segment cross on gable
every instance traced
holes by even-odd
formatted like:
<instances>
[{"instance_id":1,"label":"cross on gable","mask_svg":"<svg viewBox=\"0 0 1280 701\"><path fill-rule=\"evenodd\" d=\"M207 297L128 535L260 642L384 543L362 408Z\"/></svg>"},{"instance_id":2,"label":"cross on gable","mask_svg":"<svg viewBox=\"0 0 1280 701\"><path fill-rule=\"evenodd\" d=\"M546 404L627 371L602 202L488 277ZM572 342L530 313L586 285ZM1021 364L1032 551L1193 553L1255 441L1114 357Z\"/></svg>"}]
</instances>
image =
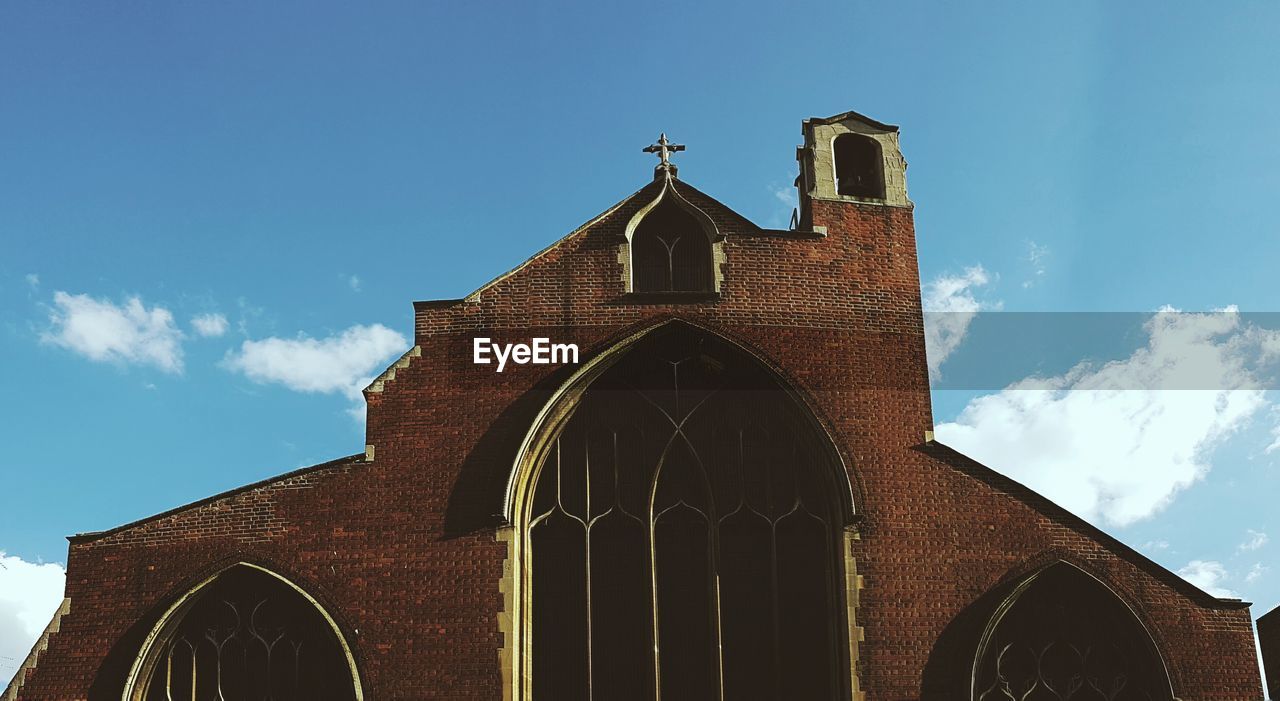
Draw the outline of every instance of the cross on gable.
<instances>
[{"instance_id":1,"label":"cross on gable","mask_svg":"<svg viewBox=\"0 0 1280 701\"><path fill-rule=\"evenodd\" d=\"M664 133L661 133L657 142L641 150L647 153L656 153L661 161L655 169L655 173L660 172L668 173L674 176L676 171L676 166L670 162L670 154L683 151L687 148L682 144L674 144L669 141Z\"/></svg>"}]
</instances>

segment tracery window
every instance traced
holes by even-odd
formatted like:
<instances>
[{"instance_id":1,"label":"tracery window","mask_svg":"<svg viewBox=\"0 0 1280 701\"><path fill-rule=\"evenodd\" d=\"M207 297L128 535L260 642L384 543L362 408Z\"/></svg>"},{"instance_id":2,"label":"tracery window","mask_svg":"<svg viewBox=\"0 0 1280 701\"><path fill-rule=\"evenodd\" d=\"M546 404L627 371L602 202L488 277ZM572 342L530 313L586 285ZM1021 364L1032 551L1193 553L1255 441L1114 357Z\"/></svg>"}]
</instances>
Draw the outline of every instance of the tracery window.
<instances>
[{"instance_id":1,"label":"tracery window","mask_svg":"<svg viewBox=\"0 0 1280 701\"><path fill-rule=\"evenodd\" d=\"M356 698L348 661L330 625L310 602L278 578L246 566L235 566L201 590L154 650L149 680L140 698L150 701L246 701L264 699L279 701L352 701Z\"/></svg>"},{"instance_id":2,"label":"tracery window","mask_svg":"<svg viewBox=\"0 0 1280 701\"><path fill-rule=\"evenodd\" d=\"M540 701L621 701L739 699L838 699L846 631L841 589L840 514L829 445L759 361L718 338L673 328L642 341L591 385L544 458L533 490L526 530L530 555L533 699Z\"/></svg>"},{"instance_id":3,"label":"tracery window","mask_svg":"<svg viewBox=\"0 0 1280 701\"><path fill-rule=\"evenodd\" d=\"M1062 701L1170 701L1171 693L1167 675L1149 635L1126 605L1098 581L1069 565L1057 564L1038 574L997 622L979 655L975 674L974 701L1026 701L1044 698Z\"/></svg>"},{"instance_id":4,"label":"tracery window","mask_svg":"<svg viewBox=\"0 0 1280 701\"><path fill-rule=\"evenodd\" d=\"M875 139L861 134L845 133L836 137L833 144L837 190L837 194L862 198L881 199L885 197L882 148Z\"/></svg>"},{"instance_id":5,"label":"tracery window","mask_svg":"<svg viewBox=\"0 0 1280 701\"><path fill-rule=\"evenodd\" d=\"M637 292L709 292L714 289L712 244L699 220L668 198L646 215L632 236L633 290Z\"/></svg>"}]
</instances>

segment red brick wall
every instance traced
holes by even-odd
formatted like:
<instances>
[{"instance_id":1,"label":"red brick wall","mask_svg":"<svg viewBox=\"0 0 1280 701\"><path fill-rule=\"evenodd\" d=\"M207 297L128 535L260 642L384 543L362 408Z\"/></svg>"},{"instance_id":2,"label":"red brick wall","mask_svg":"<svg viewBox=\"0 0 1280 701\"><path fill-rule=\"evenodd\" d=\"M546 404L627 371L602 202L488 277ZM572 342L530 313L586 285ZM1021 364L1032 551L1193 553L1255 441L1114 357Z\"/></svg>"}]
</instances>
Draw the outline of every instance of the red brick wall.
<instances>
[{"instance_id":1,"label":"red brick wall","mask_svg":"<svg viewBox=\"0 0 1280 701\"><path fill-rule=\"evenodd\" d=\"M353 645L368 699L499 699L502 686L498 662L503 546L495 540L506 481L518 446L540 404L573 368L510 366L502 373L470 361L473 336L516 342L538 336L580 345L586 359L632 332L666 318L683 318L751 346L808 395L850 469L861 532L855 555L866 584L857 614L866 631L859 664L863 690L875 701L966 698L974 632L981 629L993 592L1050 561L1066 559L1105 581L1140 614L1165 656L1177 695L1183 699L1255 700L1261 696L1248 608L1211 598L1020 486L936 444L923 443L931 423L912 215L909 209L814 201L811 221L829 229L827 237L761 230L685 184L680 191L710 214L727 238L720 299L684 304L640 304L624 295L618 248L628 218L656 194L656 184L463 302L417 304L415 337L422 354L377 393L369 393L367 442L375 446L375 460L347 459L70 545L68 584L71 608L20 699L118 698L123 674L158 612L184 589L224 564L245 559L271 568L306 588L333 613Z\"/></svg>"}]
</instances>

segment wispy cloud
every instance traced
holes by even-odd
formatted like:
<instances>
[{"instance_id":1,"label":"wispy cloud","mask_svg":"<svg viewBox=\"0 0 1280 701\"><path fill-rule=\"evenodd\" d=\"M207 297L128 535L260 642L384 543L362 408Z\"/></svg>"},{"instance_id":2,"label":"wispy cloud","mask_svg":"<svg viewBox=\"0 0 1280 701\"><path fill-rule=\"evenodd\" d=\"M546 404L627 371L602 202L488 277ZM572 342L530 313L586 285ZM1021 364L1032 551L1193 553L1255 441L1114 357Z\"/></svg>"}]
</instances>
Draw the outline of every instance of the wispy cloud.
<instances>
[{"instance_id":1,"label":"wispy cloud","mask_svg":"<svg viewBox=\"0 0 1280 701\"><path fill-rule=\"evenodd\" d=\"M30 273L25 275L25 281L28 286L33 289L37 289L40 284L40 279L38 274L34 273Z\"/></svg>"},{"instance_id":2,"label":"wispy cloud","mask_svg":"<svg viewBox=\"0 0 1280 701\"><path fill-rule=\"evenodd\" d=\"M182 333L175 324L173 315L168 309L158 306L147 308L139 297L130 297L120 304L104 299L96 299L84 294L73 295L62 291L56 291L49 314L49 327L40 337L43 342L64 348L94 361L153 366L167 373L180 374L183 370Z\"/></svg>"},{"instance_id":3,"label":"wispy cloud","mask_svg":"<svg viewBox=\"0 0 1280 701\"><path fill-rule=\"evenodd\" d=\"M203 337L219 337L225 334L229 327L229 323L225 315L218 313L206 313L195 316L191 319L191 325L198 334Z\"/></svg>"},{"instance_id":4,"label":"wispy cloud","mask_svg":"<svg viewBox=\"0 0 1280 701\"><path fill-rule=\"evenodd\" d=\"M970 324L979 311L997 309L1001 304L982 302L975 294L976 290L990 283L990 276L980 264L966 269L961 275L941 275L923 286L922 303L925 314L925 338L928 369L931 378L939 379L941 366L962 342Z\"/></svg>"},{"instance_id":5,"label":"wispy cloud","mask_svg":"<svg viewBox=\"0 0 1280 701\"><path fill-rule=\"evenodd\" d=\"M399 333L379 324L365 326L352 326L339 334L320 339L303 335L293 338L272 337L259 340L245 340L239 349L228 354L224 361L225 367L242 374L253 382L263 384L277 384L298 392L340 394L356 402L361 400L361 391L386 364L408 346L408 340Z\"/></svg>"},{"instance_id":6,"label":"wispy cloud","mask_svg":"<svg viewBox=\"0 0 1280 701\"><path fill-rule=\"evenodd\" d=\"M1023 482L1086 519L1124 525L1150 517L1169 504L1174 497L1210 471L1212 450L1268 405L1250 368L1268 344L1275 342L1276 333L1241 324L1238 313L1230 311L1210 314L1157 313L1145 324L1149 342L1126 358L1097 367L1082 363L1061 376L1027 378L999 392L972 399L955 421L937 426L938 439ZM1170 391L1133 388L1190 386L1220 388Z\"/></svg>"},{"instance_id":7,"label":"wispy cloud","mask_svg":"<svg viewBox=\"0 0 1280 701\"><path fill-rule=\"evenodd\" d=\"M1273 440L1264 450L1264 454L1270 454L1280 449L1280 408L1273 407L1273 412L1277 419L1274 423L1271 432Z\"/></svg>"},{"instance_id":8,"label":"wispy cloud","mask_svg":"<svg viewBox=\"0 0 1280 701\"><path fill-rule=\"evenodd\" d=\"M1238 547L1238 551L1243 552L1255 551L1265 546L1269 541L1268 533L1256 531L1251 529L1246 529L1247 538Z\"/></svg>"},{"instance_id":9,"label":"wispy cloud","mask_svg":"<svg viewBox=\"0 0 1280 701\"><path fill-rule=\"evenodd\" d=\"M1176 572L1179 576L1215 597L1237 598L1239 594L1221 585L1229 578L1227 570L1220 562L1214 561L1193 560Z\"/></svg>"},{"instance_id":10,"label":"wispy cloud","mask_svg":"<svg viewBox=\"0 0 1280 701\"><path fill-rule=\"evenodd\" d=\"M238 297L236 301L236 305L239 310L239 317L237 323L237 332L246 337L251 335L249 331L250 323L260 324L266 315L265 308L251 304L245 297Z\"/></svg>"},{"instance_id":11,"label":"wispy cloud","mask_svg":"<svg viewBox=\"0 0 1280 701\"><path fill-rule=\"evenodd\" d=\"M773 183L768 186L768 191L780 205L770 217L769 224L775 228L789 228L793 213L798 206L798 193L796 188L793 184L784 182L782 183Z\"/></svg>"},{"instance_id":12,"label":"wispy cloud","mask_svg":"<svg viewBox=\"0 0 1280 701\"><path fill-rule=\"evenodd\" d=\"M1046 274L1047 268L1047 262L1050 252L1047 246L1028 240L1027 245L1028 250L1026 259L1031 269L1031 277L1023 282L1023 288L1028 288L1032 287Z\"/></svg>"},{"instance_id":13,"label":"wispy cloud","mask_svg":"<svg viewBox=\"0 0 1280 701\"><path fill-rule=\"evenodd\" d=\"M1270 568L1259 562L1254 564L1246 575L1244 579L1245 584L1254 584L1263 577Z\"/></svg>"},{"instance_id":14,"label":"wispy cloud","mask_svg":"<svg viewBox=\"0 0 1280 701\"><path fill-rule=\"evenodd\" d=\"M360 292L362 289L362 282L359 276L354 274L348 275L343 274L341 276L346 282L351 291L356 292Z\"/></svg>"},{"instance_id":15,"label":"wispy cloud","mask_svg":"<svg viewBox=\"0 0 1280 701\"><path fill-rule=\"evenodd\" d=\"M62 566L52 563L29 562L0 550L0 688L6 686L49 621L63 598L66 575Z\"/></svg>"}]
</instances>

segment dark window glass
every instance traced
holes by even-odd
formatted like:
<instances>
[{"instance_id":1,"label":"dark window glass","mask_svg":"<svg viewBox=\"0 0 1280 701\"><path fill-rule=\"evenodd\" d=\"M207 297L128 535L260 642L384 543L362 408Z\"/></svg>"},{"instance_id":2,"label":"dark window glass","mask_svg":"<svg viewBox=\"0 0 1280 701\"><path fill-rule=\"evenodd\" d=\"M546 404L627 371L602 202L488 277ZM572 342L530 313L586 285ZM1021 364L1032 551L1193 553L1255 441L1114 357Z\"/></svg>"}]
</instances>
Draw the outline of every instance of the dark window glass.
<instances>
[{"instance_id":1,"label":"dark window glass","mask_svg":"<svg viewBox=\"0 0 1280 701\"><path fill-rule=\"evenodd\" d=\"M1008 699L1039 698L1050 692L1052 698L1160 701L1170 701L1169 681L1149 636L1132 613L1110 590L1074 567L1060 563L1037 575L997 623L984 649L980 651L974 692L976 701L1004 701Z\"/></svg>"},{"instance_id":2,"label":"dark window glass","mask_svg":"<svg viewBox=\"0 0 1280 701\"><path fill-rule=\"evenodd\" d=\"M279 700L354 701L355 695L348 662L329 624L317 610L295 590L271 575L240 565L227 571L201 591L162 646L145 694L146 701L193 701L270 698Z\"/></svg>"},{"instance_id":3,"label":"dark window glass","mask_svg":"<svg viewBox=\"0 0 1280 701\"><path fill-rule=\"evenodd\" d=\"M542 466L534 491L528 536L532 561L533 683L536 699L653 700L714 699L825 701L839 697L843 610L839 586L839 529L831 461L819 435L791 399L755 359L719 339L676 326L645 339L588 389Z\"/></svg>"},{"instance_id":4,"label":"dark window glass","mask_svg":"<svg viewBox=\"0 0 1280 701\"><path fill-rule=\"evenodd\" d=\"M867 136L856 134L842 134L834 140L834 154L838 194L873 199L881 199L885 197L883 177L883 162L881 148L877 141Z\"/></svg>"},{"instance_id":5,"label":"dark window glass","mask_svg":"<svg viewBox=\"0 0 1280 701\"><path fill-rule=\"evenodd\" d=\"M665 201L643 218L632 237L633 290L639 292L713 292L711 243L698 220L673 202Z\"/></svg>"}]
</instances>

